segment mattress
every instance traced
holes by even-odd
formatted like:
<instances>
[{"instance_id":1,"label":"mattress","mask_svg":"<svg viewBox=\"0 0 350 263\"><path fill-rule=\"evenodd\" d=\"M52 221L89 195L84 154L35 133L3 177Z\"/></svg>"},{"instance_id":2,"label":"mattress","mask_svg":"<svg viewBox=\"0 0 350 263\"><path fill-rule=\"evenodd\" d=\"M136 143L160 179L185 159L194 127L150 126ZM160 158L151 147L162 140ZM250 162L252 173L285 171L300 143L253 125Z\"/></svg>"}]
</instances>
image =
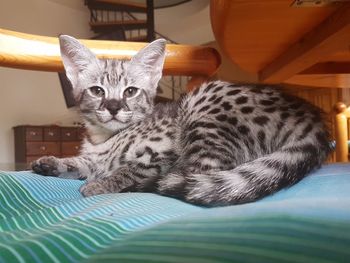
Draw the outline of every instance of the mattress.
<instances>
[{"instance_id":1,"label":"mattress","mask_svg":"<svg viewBox=\"0 0 350 263\"><path fill-rule=\"evenodd\" d=\"M39 176L28 171L16 172L0 172L0 262L169 262L350 262L350 164L334 164L324 166L292 187L280 191L273 195L253 203L225 207L207 208L196 206L174 199L149 193L131 193L109 194L83 198L78 191L83 181Z\"/></svg>"}]
</instances>

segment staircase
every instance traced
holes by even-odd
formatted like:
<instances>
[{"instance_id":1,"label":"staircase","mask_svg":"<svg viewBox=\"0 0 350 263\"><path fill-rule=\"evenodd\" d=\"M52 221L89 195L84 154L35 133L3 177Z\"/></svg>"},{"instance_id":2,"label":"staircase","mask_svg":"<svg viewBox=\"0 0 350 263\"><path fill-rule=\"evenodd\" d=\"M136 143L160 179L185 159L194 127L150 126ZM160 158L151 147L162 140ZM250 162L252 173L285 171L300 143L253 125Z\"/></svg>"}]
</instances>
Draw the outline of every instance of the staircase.
<instances>
[{"instance_id":1,"label":"staircase","mask_svg":"<svg viewBox=\"0 0 350 263\"><path fill-rule=\"evenodd\" d=\"M107 39L106 35L111 40L128 41L135 41L150 42L155 39L154 26L154 15L153 0L146 0L144 4L140 3L123 0L85 0L85 3L90 11L90 27L93 32L97 34L95 38L98 39ZM115 32L120 32L123 34L117 33ZM118 36L118 39L114 38Z\"/></svg>"},{"instance_id":2,"label":"staircase","mask_svg":"<svg viewBox=\"0 0 350 263\"><path fill-rule=\"evenodd\" d=\"M145 3L134 2L125 0L85 0L85 5L90 9L90 29L96 34L92 39L125 41L138 42L150 42L159 37L166 39L168 43L176 43L163 35L155 32L154 27L154 9L153 0L145 0ZM160 80L156 102L164 102L176 99L180 94L184 92L188 80L188 76L165 76Z\"/></svg>"}]
</instances>

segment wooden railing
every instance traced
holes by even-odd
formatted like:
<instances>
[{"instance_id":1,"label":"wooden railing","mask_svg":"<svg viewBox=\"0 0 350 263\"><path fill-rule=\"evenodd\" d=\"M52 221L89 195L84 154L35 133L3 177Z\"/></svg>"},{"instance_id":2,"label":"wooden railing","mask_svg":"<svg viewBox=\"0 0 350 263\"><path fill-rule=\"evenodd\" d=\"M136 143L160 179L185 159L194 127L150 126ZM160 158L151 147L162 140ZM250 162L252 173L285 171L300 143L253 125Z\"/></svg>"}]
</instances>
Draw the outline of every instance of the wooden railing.
<instances>
[{"instance_id":1,"label":"wooden railing","mask_svg":"<svg viewBox=\"0 0 350 263\"><path fill-rule=\"evenodd\" d=\"M14 68L58 72L63 71L63 65L61 60L58 42L58 38L35 35L16 32L3 29L0 29L0 66L10 67ZM163 75L170 75L198 76L200 78L212 76L217 70L220 64L220 54L214 49L209 47L167 44L166 49L166 58L164 66ZM80 40L100 58L106 58L129 59L141 49L146 43L110 41L86 40Z\"/></svg>"},{"instance_id":2,"label":"wooden railing","mask_svg":"<svg viewBox=\"0 0 350 263\"><path fill-rule=\"evenodd\" d=\"M349 160L349 145L348 143L350 139L350 107L347 107L344 103L340 102L335 105L336 116L335 114L335 126L336 148L336 161L339 162L348 162Z\"/></svg>"}]
</instances>

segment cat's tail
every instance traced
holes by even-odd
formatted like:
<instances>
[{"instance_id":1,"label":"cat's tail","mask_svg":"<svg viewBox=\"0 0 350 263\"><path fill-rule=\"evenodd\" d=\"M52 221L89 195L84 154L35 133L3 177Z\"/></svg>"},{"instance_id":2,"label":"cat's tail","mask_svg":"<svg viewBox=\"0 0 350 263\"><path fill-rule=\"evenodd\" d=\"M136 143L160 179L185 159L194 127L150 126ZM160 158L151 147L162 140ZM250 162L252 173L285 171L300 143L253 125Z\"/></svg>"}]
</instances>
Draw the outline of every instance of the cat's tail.
<instances>
[{"instance_id":1,"label":"cat's tail","mask_svg":"<svg viewBox=\"0 0 350 263\"><path fill-rule=\"evenodd\" d=\"M254 201L273 193L284 187L290 186L302 179L310 172L319 167L325 160L332 149L328 142L323 143L303 140L302 142L285 145L279 150L272 153L249 162L244 163L231 170L214 172L210 174L201 174L185 173L181 174L171 173L160 180L158 184L158 192L164 195L172 196L194 204L209 206L219 206L249 202Z\"/></svg>"}]
</instances>

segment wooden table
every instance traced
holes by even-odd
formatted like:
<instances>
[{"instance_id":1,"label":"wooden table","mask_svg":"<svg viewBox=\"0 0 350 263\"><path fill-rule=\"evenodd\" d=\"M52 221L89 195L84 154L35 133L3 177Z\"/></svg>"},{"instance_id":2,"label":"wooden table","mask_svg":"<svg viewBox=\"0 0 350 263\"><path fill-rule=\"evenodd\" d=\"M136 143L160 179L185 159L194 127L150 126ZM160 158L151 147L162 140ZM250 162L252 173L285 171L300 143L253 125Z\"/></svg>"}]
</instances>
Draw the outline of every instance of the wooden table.
<instances>
[{"instance_id":1,"label":"wooden table","mask_svg":"<svg viewBox=\"0 0 350 263\"><path fill-rule=\"evenodd\" d=\"M216 39L222 49L230 59L236 63L243 69L249 72L257 73L260 81L271 83L286 83L310 86L329 87L350 87L350 29L350 1L319 7L298 7L292 6L293 0L212 0L210 9L212 26Z\"/></svg>"}]
</instances>

